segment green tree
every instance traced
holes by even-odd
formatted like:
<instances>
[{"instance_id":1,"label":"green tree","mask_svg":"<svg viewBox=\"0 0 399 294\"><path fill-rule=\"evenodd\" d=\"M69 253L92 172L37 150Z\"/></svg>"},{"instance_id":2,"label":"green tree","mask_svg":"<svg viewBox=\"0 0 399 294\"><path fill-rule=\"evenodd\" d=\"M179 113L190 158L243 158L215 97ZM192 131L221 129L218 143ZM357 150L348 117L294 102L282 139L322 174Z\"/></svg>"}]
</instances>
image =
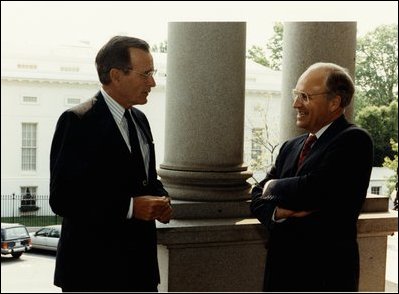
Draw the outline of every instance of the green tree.
<instances>
[{"instance_id":1,"label":"green tree","mask_svg":"<svg viewBox=\"0 0 399 294\"><path fill-rule=\"evenodd\" d=\"M393 101L387 106L380 106L370 105L365 107L358 112L356 116L356 120L358 124L369 131L373 138L374 144L374 166L382 166L385 157L394 158L395 151L391 149L390 140L394 139L397 143L398 139L398 101Z\"/></svg>"},{"instance_id":2,"label":"green tree","mask_svg":"<svg viewBox=\"0 0 399 294\"><path fill-rule=\"evenodd\" d=\"M388 105L393 101L398 99L397 93L398 87L398 24L382 25L357 40L356 67L355 77L358 95L356 97L356 111L364 107L371 104L377 106Z\"/></svg>"},{"instance_id":3,"label":"green tree","mask_svg":"<svg viewBox=\"0 0 399 294\"><path fill-rule=\"evenodd\" d=\"M264 49L262 47L253 45L248 51L248 53L247 57L255 62L264 66L270 68L270 63L267 57L266 58L266 53Z\"/></svg>"},{"instance_id":4,"label":"green tree","mask_svg":"<svg viewBox=\"0 0 399 294\"><path fill-rule=\"evenodd\" d=\"M392 151L397 154L395 154L393 159L389 158L390 157L385 157L384 161L383 166L388 168L394 171L395 175L389 179L389 184L388 182L389 190L389 194L391 194L394 189L396 184L398 181L398 172L397 174L398 168L398 142L396 142L392 138L390 142L392 149Z\"/></svg>"},{"instance_id":5,"label":"green tree","mask_svg":"<svg viewBox=\"0 0 399 294\"><path fill-rule=\"evenodd\" d=\"M282 52L283 30L283 24L280 22L276 22L273 27L274 34L269 40L266 45L266 47L264 50L262 47L253 45L248 51L248 56L246 57L253 60L253 61L263 65L274 70L281 70L282 62Z\"/></svg>"},{"instance_id":6,"label":"green tree","mask_svg":"<svg viewBox=\"0 0 399 294\"><path fill-rule=\"evenodd\" d=\"M154 44L151 48L151 52L153 52L166 53L167 51L167 40L166 40L162 42L161 42L158 44Z\"/></svg>"},{"instance_id":7,"label":"green tree","mask_svg":"<svg viewBox=\"0 0 399 294\"><path fill-rule=\"evenodd\" d=\"M395 23L391 25L382 25L357 40L357 55L355 76L356 86L355 113L355 122L369 131L374 139L375 151L374 166L381 166L384 162L384 158L388 158L393 159L397 150L392 150L389 143L391 138L397 142L398 132L398 58L398 27Z\"/></svg>"},{"instance_id":8,"label":"green tree","mask_svg":"<svg viewBox=\"0 0 399 294\"><path fill-rule=\"evenodd\" d=\"M269 39L269 41L266 46L267 48L270 52L270 67L271 69L280 71L282 69L283 47L283 24L280 22L276 22L274 26L273 27L274 33L273 37Z\"/></svg>"}]
</instances>

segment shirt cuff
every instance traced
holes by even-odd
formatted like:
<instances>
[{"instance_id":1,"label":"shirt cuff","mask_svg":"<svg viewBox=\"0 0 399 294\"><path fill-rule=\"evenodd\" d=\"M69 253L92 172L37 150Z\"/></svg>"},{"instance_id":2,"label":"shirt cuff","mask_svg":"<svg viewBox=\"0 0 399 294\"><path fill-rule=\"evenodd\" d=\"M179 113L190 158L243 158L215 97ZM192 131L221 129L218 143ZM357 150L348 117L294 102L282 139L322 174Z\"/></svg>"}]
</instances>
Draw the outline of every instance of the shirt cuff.
<instances>
[{"instance_id":1,"label":"shirt cuff","mask_svg":"<svg viewBox=\"0 0 399 294\"><path fill-rule=\"evenodd\" d=\"M282 218L278 220L275 220L275 215L277 208L278 207L276 207L273 212L272 217L273 218L271 218L273 222L280 223L284 222L287 218Z\"/></svg>"},{"instance_id":2,"label":"shirt cuff","mask_svg":"<svg viewBox=\"0 0 399 294\"><path fill-rule=\"evenodd\" d=\"M133 218L133 205L134 201L132 196L131 198L129 208L127 216L127 219L129 219Z\"/></svg>"}]
</instances>

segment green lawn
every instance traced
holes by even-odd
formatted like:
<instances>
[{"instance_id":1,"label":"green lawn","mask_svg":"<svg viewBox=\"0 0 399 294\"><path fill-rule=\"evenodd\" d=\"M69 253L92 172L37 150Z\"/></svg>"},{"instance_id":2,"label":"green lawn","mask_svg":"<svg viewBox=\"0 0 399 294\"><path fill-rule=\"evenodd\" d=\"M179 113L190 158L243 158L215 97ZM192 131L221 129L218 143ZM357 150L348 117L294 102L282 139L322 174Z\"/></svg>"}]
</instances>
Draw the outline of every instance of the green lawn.
<instances>
[{"instance_id":1,"label":"green lawn","mask_svg":"<svg viewBox=\"0 0 399 294\"><path fill-rule=\"evenodd\" d=\"M62 217L58 216L22 216L18 217L1 217L1 222L8 223L18 223L23 224L26 226L33 226L38 227L57 224L61 224L62 222Z\"/></svg>"}]
</instances>

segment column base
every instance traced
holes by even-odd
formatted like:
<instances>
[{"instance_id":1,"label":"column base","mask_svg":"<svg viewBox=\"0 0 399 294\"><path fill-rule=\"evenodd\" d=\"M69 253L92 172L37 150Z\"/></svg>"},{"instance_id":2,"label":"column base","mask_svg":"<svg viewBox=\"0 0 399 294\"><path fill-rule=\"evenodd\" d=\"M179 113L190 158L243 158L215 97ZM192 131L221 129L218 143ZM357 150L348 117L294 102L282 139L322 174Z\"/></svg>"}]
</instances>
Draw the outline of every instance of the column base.
<instances>
[{"instance_id":1,"label":"column base","mask_svg":"<svg viewBox=\"0 0 399 294\"><path fill-rule=\"evenodd\" d=\"M162 182L172 199L191 201L209 201L214 202L235 201L246 200L250 199L250 194L251 185L246 180L252 176L252 172L246 171L227 172L189 171L173 170L165 169L161 167L158 171L158 173L162 180Z\"/></svg>"}]
</instances>

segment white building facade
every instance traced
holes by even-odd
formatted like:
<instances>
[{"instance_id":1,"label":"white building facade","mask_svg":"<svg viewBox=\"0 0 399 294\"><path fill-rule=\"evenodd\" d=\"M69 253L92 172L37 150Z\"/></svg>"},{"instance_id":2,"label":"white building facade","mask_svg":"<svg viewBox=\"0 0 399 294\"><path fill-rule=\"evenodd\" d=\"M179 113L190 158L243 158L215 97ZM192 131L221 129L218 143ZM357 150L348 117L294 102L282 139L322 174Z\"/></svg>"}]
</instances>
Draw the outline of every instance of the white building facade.
<instances>
[{"instance_id":1,"label":"white building facade","mask_svg":"<svg viewBox=\"0 0 399 294\"><path fill-rule=\"evenodd\" d=\"M63 111L92 97L98 91L100 86L94 64L95 53L89 46L62 47L46 56L2 56L1 75L1 195L49 195L49 158L51 143L57 120ZM277 154L279 145L279 115L281 95L281 72L273 71L247 59L246 70L244 160L254 172L254 177L258 180L264 177L267 168L271 165ZM147 115L153 132L158 166L163 162L165 133L166 54L154 53L154 62L158 72L155 78L157 86L153 88L146 105L138 106ZM371 183L369 190L377 191ZM385 193L385 186L378 191ZM2 210L2 217L7 212ZM380 180L377 185L382 186Z\"/></svg>"}]
</instances>

